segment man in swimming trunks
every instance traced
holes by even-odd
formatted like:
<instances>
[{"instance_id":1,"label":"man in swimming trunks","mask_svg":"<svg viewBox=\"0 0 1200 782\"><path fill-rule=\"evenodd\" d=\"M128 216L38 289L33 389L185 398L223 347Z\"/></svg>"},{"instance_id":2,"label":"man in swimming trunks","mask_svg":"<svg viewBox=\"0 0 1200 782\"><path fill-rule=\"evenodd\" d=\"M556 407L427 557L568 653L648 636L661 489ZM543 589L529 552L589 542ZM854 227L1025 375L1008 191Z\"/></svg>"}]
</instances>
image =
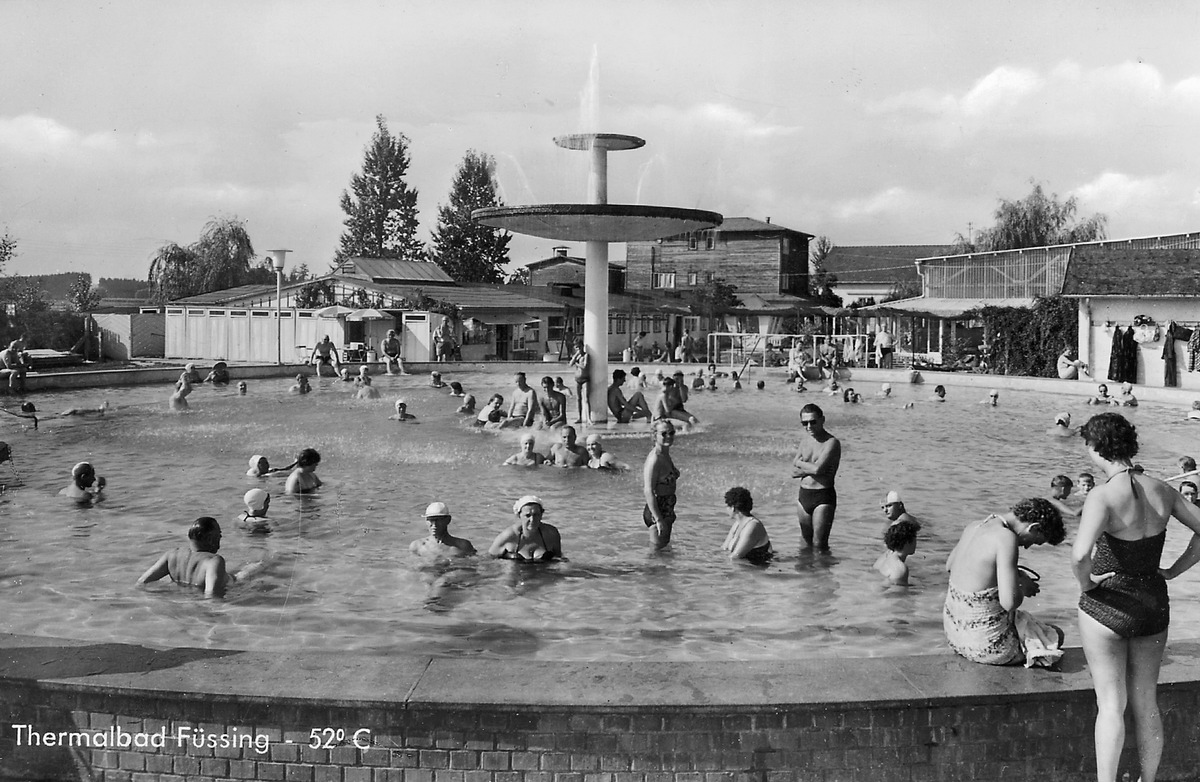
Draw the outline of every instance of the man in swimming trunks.
<instances>
[{"instance_id":1,"label":"man in swimming trunks","mask_svg":"<svg viewBox=\"0 0 1200 782\"><path fill-rule=\"evenodd\" d=\"M307 363L316 365L318 377L326 375L326 368L335 376L340 374L341 364L338 350L327 334L314 348Z\"/></svg>"},{"instance_id":2,"label":"man in swimming trunks","mask_svg":"<svg viewBox=\"0 0 1200 782\"><path fill-rule=\"evenodd\" d=\"M539 401L542 417L541 425L548 428L561 426L566 423L567 406L566 397L555 389L555 380L549 376L545 376L542 380L543 394L539 397Z\"/></svg>"},{"instance_id":3,"label":"man in swimming trunks","mask_svg":"<svg viewBox=\"0 0 1200 782\"><path fill-rule=\"evenodd\" d=\"M518 371L515 376L516 388L510 401L506 423L522 426L532 426L534 422L535 412L539 408L537 394L527 383L526 374Z\"/></svg>"},{"instance_id":4,"label":"man in swimming trunks","mask_svg":"<svg viewBox=\"0 0 1200 782\"><path fill-rule=\"evenodd\" d=\"M804 549L813 548L814 542L819 552L829 552L829 537L836 509L837 497L834 482L840 462L841 442L824 428L825 419L821 408L814 404L806 404L801 410L800 422L804 430L799 450L792 467L792 478L800 478L797 511Z\"/></svg>"},{"instance_id":5,"label":"man in swimming trunks","mask_svg":"<svg viewBox=\"0 0 1200 782\"><path fill-rule=\"evenodd\" d=\"M425 518L429 531L429 535L410 544L410 551L420 556L440 559L447 558L455 558L474 555L476 550L469 540L451 535L448 530L451 519L451 515L445 503L435 502L426 507Z\"/></svg>"},{"instance_id":6,"label":"man in swimming trunks","mask_svg":"<svg viewBox=\"0 0 1200 782\"><path fill-rule=\"evenodd\" d=\"M573 426L562 426L560 442L552 446L546 462L562 467L587 467L589 459L586 449L577 444L577 433Z\"/></svg>"},{"instance_id":7,"label":"man in swimming trunks","mask_svg":"<svg viewBox=\"0 0 1200 782\"><path fill-rule=\"evenodd\" d=\"M636 391L627 400L621 389L627 375L621 368L612 372L612 382L607 393L607 400L610 413L614 416L618 423L629 423L636 418L643 418L648 421L652 418L651 411L641 391Z\"/></svg>"},{"instance_id":8,"label":"man in swimming trunks","mask_svg":"<svg viewBox=\"0 0 1200 782\"><path fill-rule=\"evenodd\" d=\"M875 337L875 345L877 356L877 367L883 369L889 369L893 368L894 354L894 339L890 333L884 328L880 328Z\"/></svg>"},{"instance_id":9,"label":"man in swimming trunks","mask_svg":"<svg viewBox=\"0 0 1200 782\"><path fill-rule=\"evenodd\" d=\"M200 587L204 590L205 597L221 596L225 590L227 583L234 576L227 574L225 559L218 554L221 538L221 529L217 521L210 517L201 517L194 522L188 532L191 548L179 548L164 554L138 579L137 584L144 584L169 576L175 583Z\"/></svg>"},{"instance_id":10,"label":"man in swimming trunks","mask_svg":"<svg viewBox=\"0 0 1200 782\"><path fill-rule=\"evenodd\" d=\"M6 349L0 352L0 364L8 375L9 385L10 390L15 393L25 393L25 380L29 365L28 355L25 351L25 342L20 338L12 341Z\"/></svg>"},{"instance_id":11,"label":"man in swimming trunks","mask_svg":"<svg viewBox=\"0 0 1200 782\"><path fill-rule=\"evenodd\" d=\"M394 329L388 329L385 338L380 344L381 350L385 365L386 374L407 374L404 368L401 355L401 344Z\"/></svg>"}]
</instances>

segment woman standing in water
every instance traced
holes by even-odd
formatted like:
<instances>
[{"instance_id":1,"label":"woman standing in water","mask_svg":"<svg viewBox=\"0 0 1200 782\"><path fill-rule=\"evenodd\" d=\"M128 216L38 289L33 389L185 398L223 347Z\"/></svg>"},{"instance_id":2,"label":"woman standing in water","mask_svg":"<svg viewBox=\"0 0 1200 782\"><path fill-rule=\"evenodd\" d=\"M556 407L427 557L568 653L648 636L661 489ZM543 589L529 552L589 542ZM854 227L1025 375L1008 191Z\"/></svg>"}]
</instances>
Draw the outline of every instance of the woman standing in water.
<instances>
[{"instance_id":1,"label":"woman standing in water","mask_svg":"<svg viewBox=\"0 0 1200 782\"><path fill-rule=\"evenodd\" d=\"M1080 430L1092 462L1104 472L1108 480L1088 493L1072 553L1073 568L1082 592L1079 602L1080 635L1097 696L1098 711L1095 726L1098 780L1115 780L1125 736L1124 712L1127 703L1132 705L1142 782L1154 782L1164 742L1156 689L1170 621L1166 580L1178 576L1200 561L1200 511L1169 485L1134 470L1132 460L1139 449L1135 427L1118 413L1103 413L1092 417ZM1159 567L1169 517L1174 516L1194 532L1191 541L1176 562L1164 570Z\"/></svg>"},{"instance_id":2,"label":"woman standing in water","mask_svg":"<svg viewBox=\"0 0 1200 782\"><path fill-rule=\"evenodd\" d=\"M676 484L680 473L674 464L669 451L675 436L675 428L669 420L661 419L653 423L654 446L646 458L644 469L644 495L646 503L643 514L643 520L650 533L650 538L656 549L661 549L669 545L673 524L675 520Z\"/></svg>"}]
</instances>

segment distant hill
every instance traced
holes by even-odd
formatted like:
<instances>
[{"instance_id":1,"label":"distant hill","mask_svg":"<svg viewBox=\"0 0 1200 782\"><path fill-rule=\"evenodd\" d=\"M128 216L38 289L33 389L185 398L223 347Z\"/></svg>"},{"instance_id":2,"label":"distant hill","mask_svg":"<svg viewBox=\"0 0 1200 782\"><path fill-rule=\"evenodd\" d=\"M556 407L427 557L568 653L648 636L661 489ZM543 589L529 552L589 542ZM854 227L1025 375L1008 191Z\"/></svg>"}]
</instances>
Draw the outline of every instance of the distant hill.
<instances>
[{"instance_id":1,"label":"distant hill","mask_svg":"<svg viewBox=\"0 0 1200 782\"><path fill-rule=\"evenodd\" d=\"M71 287L81 275L82 273L72 272L49 275L13 275L10 279L17 285L23 287L30 284L37 286L43 293L43 298L49 302L66 301Z\"/></svg>"},{"instance_id":2,"label":"distant hill","mask_svg":"<svg viewBox=\"0 0 1200 782\"><path fill-rule=\"evenodd\" d=\"M126 278L101 278L96 285L103 290L106 297L113 298L145 298L149 296L149 281Z\"/></svg>"}]
</instances>

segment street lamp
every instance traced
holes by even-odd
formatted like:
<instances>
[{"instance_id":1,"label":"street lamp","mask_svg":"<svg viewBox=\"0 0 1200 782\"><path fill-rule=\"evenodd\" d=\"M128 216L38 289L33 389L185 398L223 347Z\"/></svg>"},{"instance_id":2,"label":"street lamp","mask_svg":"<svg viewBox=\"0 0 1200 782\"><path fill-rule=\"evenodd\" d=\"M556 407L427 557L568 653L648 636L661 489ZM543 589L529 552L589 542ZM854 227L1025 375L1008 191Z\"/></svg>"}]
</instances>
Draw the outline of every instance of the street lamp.
<instances>
[{"instance_id":1,"label":"street lamp","mask_svg":"<svg viewBox=\"0 0 1200 782\"><path fill-rule=\"evenodd\" d=\"M284 267L286 254L292 250L286 249L267 251L272 261L272 265L276 273L277 279L276 314L277 348L277 363L282 366L281 321L281 296L282 274Z\"/></svg>"}]
</instances>

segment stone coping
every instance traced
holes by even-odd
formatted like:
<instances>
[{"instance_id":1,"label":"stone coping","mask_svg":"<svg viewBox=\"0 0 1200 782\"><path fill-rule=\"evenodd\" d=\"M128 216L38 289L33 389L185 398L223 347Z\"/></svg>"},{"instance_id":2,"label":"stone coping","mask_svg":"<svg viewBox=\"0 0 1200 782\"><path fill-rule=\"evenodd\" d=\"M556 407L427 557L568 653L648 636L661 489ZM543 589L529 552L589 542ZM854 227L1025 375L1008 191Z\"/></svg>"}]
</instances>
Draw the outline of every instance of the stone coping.
<instances>
[{"instance_id":1,"label":"stone coping","mask_svg":"<svg viewBox=\"0 0 1200 782\"><path fill-rule=\"evenodd\" d=\"M776 661L685 662L568 662L419 656L404 658L336 653L276 653L192 648L158 649L124 643L94 642L0 633L0 679L36 684L45 689L67 689L148 697L227 698L248 702L297 702L349 707L458 709L474 706L530 707L611 712L684 709L725 713L795 705L852 707L925 706L997 702L1091 693L1092 683L1080 648L1068 648L1057 670L978 665L950 653L907 657L846 658ZM1160 678L1160 685L1200 681L1200 642L1169 643Z\"/></svg>"}]
</instances>

